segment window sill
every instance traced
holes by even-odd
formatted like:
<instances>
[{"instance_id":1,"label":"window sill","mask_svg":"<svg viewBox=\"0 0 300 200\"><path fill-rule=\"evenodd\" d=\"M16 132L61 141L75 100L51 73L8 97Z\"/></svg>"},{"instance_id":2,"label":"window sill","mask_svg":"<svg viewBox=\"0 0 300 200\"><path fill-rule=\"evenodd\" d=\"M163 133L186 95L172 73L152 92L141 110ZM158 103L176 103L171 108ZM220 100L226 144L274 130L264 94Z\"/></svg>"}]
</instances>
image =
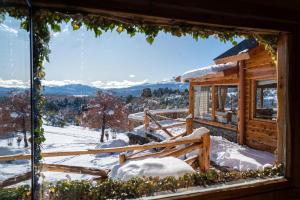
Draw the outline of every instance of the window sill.
<instances>
[{"instance_id":1,"label":"window sill","mask_svg":"<svg viewBox=\"0 0 300 200\"><path fill-rule=\"evenodd\" d=\"M257 121L271 123L272 123L276 124L277 122L277 120L272 120L257 118L254 117L250 120Z\"/></svg>"},{"instance_id":2,"label":"window sill","mask_svg":"<svg viewBox=\"0 0 300 200\"><path fill-rule=\"evenodd\" d=\"M221 122L212 121L201 119L195 118L194 120L197 124L197 122L200 123L207 125L216 127L226 129L233 131L237 131L237 127L233 125L220 123Z\"/></svg>"},{"instance_id":3,"label":"window sill","mask_svg":"<svg viewBox=\"0 0 300 200\"><path fill-rule=\"evenodd\" d=\"M159 195L150 197L145 199L204 199L230 199L248 197L260 195L264 200L269 198L263 198L263 196L269 195L275 191L281 191L286 192L286 190L291 189L290 184L287 179L282 177L277 178L271 178L268 180L256 180L248 181L244 183L217 185L201 189L196 188L192 188L188 191L184 191L176 193L171 194ZM220 188L216 188L216 186L220 186Z\"/></svg>"}]
</instances>

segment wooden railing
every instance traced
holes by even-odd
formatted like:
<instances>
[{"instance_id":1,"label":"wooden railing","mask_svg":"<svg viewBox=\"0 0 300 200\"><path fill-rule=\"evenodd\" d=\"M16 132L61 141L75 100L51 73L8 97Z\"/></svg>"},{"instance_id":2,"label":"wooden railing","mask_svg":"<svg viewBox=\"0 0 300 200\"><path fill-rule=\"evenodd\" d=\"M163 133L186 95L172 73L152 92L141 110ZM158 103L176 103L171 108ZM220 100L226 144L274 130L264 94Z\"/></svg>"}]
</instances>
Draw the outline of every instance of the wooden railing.
<instances>
[{"instance_id":1,"label":"wooden railing","mask_svg":"<svg viewBox=\"0 0 300 200\"><path fill-rule=\"evenodd\" d=\"M172 137L165 141L158 143L152 143L141 145L134 145L121 147L111 148L95 149L91 149L76 151L50 152L43 152L41 156L46 157L72 156L81 155L91 154L108 153L121 153L119 161L123 165L126 161L143 159L150 157L166 157L168 156L179 157L193 151L197 150L198 155L192 157L184 160L189 164L195 168L198 166L200 171L205 171L209 169L210 165L209 153L210 145L210 139L209 132L203 135L199 138L195 138L183 137L187 132ZM108 170L93 168L82 167L52 164L41 164L42 171L68 172L73 173L89 174L103 178L107 177ZM11 178L0 183L0 187L4 187L24 181L24 179L30 179L30 173L28 173ZM28 154L20 154L14 155L0 156L0 161L8 161L30 159L32 155ZM141 155L140 154L151 149L159 149L159 151L154 153L148 153ZM133 151L137 152L129 154L127 153Z\"/></svg>"}]
</instances>

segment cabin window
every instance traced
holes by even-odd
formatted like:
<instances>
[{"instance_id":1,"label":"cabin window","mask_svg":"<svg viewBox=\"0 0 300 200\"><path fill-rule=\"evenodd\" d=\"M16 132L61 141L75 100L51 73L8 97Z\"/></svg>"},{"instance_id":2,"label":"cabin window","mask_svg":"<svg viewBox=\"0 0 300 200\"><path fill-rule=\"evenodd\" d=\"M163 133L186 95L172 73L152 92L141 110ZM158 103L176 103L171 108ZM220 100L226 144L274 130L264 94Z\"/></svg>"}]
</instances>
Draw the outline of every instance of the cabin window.
<instances>
[{"instance_id":1,"label":"cabin window","mask_svg":"<svg viewBox=\"0 0 300 200\"><path fill-rule=\"evenodd\" d=\"M257 118L261 119L274 120L274 122L277 118L277 84L275 80L264 80L262 81L256 81L255 85L256 87L255 110L254 117Z\"/></svg>"},{"instance_id":2,"label":"cabin window","mask_svg":"<svg viewBox=\"0 0 300 200\"><path fill-rule=\"evenodd\" d=\"M211 120L212 118L212 87L210 86L194 86L195 101L193 102L195 103L194 108L194 117L197 118Z\"/></svg>"},{"instance_id":3,"label":"cabin window","mask_svg":"<svg viewBox=\"0 0 300 200\"><path fill-rule=\"evenodd\" d=\"M238 99L238 87L234 85L224 85L220 86L215 86L215 121L227 124L232 124L236 125L237 123L237 119Z\"/></svg>"}]
</instances>

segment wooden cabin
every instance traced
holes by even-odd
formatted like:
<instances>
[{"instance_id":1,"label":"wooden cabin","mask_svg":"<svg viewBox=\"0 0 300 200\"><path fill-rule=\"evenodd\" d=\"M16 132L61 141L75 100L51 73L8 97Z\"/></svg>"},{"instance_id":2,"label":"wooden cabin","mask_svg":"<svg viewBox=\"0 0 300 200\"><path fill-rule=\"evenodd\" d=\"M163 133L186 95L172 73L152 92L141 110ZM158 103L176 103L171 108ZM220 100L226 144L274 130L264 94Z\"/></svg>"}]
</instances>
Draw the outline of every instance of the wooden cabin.
<instances>
[{"instance_id":1,"label":"wooden cabin","mask_svg":"<svg viewBox=\"0 0 300 200\"><path fill-rule=\"evenodd\" d=\"M189 112L192 116L193 120L193 127L204 126L210 129L212 134L222 136L231 141L246 145L256 149L272 152L276 151L277 143L277 77L276 66L272 60L271 55L266 51L264 47L258 44L255 39L246 39L214 59L214 65L199 68L185 73L178 78L182 81L189 82L189 103Z\"/></svg>"}]
</instances>

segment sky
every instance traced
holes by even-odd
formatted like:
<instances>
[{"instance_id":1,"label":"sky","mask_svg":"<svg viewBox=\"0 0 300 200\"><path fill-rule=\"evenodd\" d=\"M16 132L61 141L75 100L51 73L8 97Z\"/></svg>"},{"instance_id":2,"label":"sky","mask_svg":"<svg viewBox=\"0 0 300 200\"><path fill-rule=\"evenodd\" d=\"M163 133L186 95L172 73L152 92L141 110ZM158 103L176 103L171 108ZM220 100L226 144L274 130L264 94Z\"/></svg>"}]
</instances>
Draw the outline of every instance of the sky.
<instances>
[{"instance_id":1,"label":"sky","mask_svg":"<svg viewBox=\"0 0 300 200\"><path fill-rule=\"evenodd\" d=\"M212 37L206 40L195 41L191 36L177 37L169 35L171 34L160 33L151 45L147 43L144 35L138 34L132 38L125 33L118 34L116 31L104 33L98 38L95 38L94 33L83 28L74 32L69 24L63 24L61 33L51 33L51 38L50 47L51 51L50 58L50 63L45 63L46 79L43 83L47 85L62 85L70 83L79 83L88 84L97 87L112 87L129 86L149 82L158 82L170 80L174 77L178 76L189 70L213 64L213 59L228 49L232 47L231 42L223 43ZM18 21L8 17L0 27L0 84L20 84L29 80L29 46L28 33L20 29Z\"/></svg>"}]
</instances>

